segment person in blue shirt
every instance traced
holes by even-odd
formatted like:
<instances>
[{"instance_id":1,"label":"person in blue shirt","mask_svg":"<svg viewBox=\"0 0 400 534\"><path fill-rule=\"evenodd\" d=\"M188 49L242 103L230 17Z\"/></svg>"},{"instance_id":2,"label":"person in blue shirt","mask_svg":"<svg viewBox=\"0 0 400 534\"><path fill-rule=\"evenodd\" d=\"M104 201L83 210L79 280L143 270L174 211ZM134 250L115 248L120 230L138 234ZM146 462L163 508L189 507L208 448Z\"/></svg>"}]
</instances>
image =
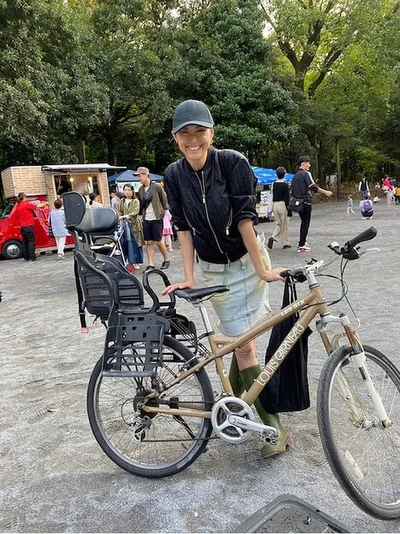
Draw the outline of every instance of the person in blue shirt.
<instances>
[{"instance_id":1,"label":"person in blue shirt","mask_svg":"<svg viewBox=\"0 0 400 534\"><path fill-rule=\"evenodd\" d=\"M65 214L63 208L62 210L63 203L60 199L56 199L54 203L55 209L51 210L49 217L49 223L51 227L52 233L55 239L57 245L58 259L64 259L64 250L66 238L69 234L66 228L65 221Z\"/></svg>"}]
</instances>

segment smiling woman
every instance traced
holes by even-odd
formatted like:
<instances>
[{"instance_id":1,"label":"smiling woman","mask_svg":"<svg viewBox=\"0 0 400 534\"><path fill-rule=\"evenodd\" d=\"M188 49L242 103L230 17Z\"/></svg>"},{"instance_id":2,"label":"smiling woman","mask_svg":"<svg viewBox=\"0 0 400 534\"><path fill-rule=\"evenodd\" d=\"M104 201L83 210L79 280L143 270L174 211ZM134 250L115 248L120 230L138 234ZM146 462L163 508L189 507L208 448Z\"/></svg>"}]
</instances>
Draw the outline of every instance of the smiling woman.
<instances>
[{"instance_id":1,"label":"smiling woman","mask_svg":"<svg viewBox=\"0 0 400 534\"><path fill-rule=\"evenodd\" d=\"M219 318L219 328L226 336L238 336L256 323L269 310L268 299L268 282L279 280L283 268L272 269L268 253L264 245L264 236L256 232L252 222L257 218L254 193L256 179L247 159L240 153L233 150L217 150L212 147L214 122L210 111L204 102L189 100L178 105L173 116L172 135L184 157L172 164L166 169L164 181L174 225L177 230L185 276L185 281L166 287L165 294L179 288L194 288L194 251L196 251L206 286L226 285L230 290L215 296L210 300ZM253 339L236 350L232 361L230 380L235 393L240 395L244 388L249 389L261 370L256 356L255 343ZM281 425L278 415L268 414L257 401L256 408L264 423L278 428L281 437L276 445L267 444L262 447L262 458L285 452L290 436Z\"/></svg>"}]
</instances>

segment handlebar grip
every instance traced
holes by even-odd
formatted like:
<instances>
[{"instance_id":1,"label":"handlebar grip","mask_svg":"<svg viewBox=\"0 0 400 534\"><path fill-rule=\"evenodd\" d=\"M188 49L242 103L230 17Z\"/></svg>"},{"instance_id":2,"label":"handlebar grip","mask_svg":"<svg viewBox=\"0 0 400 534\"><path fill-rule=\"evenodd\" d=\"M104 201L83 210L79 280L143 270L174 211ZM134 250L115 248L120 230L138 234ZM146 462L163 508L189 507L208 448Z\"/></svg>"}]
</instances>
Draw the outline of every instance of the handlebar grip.
<instances>
[{"instance_id":1,"label":"handlebar grip","mask_svg":"<svg viewBox=\"0 0 400 534\"><path fill-rule=\"evenodd\" d=\"M345 244L345 247L352 248L353 248L359 243L373 239L376 235L377 231L375 227L371 226L371 227L365 230L350 240Z\"/></svg>"}]
</instances>

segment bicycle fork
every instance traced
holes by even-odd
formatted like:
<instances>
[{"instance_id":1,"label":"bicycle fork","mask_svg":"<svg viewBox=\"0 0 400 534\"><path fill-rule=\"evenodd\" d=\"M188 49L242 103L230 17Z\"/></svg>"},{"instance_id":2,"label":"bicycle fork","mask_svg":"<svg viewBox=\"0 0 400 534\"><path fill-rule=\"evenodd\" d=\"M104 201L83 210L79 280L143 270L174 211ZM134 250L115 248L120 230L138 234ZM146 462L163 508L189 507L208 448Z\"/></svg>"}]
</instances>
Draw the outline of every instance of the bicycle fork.
<instances>
[{"instance_id":1,"label":"bicycle fork","mask_svg":"<svg viewBox=\"0 0 400 534\"><path fill-rule=\"evenodd\" d=\"M356 333L351 329L350 322L346 314L341 314L338 316L327 314L316 323L317 329L320 334L328 354L339 347L339 341L340 335L334 337L331 343L325 330L326 325L330 323L338 323L342 325L353 351L352 357L363 382L363 386L370 397L379 420L384 427L388 427L392 426L392 422L388 416L380 396L375 387L371 378L366 362L366 357L361 343ZM373 425L374 421L367 421L364 416L359 410L357 404L346 376L342 368L338 371L339 377L339 388L344 398L353 417L354 425L365 428ZM345 361L342 366L346 365Z\"/></svg>"}]
</instances>

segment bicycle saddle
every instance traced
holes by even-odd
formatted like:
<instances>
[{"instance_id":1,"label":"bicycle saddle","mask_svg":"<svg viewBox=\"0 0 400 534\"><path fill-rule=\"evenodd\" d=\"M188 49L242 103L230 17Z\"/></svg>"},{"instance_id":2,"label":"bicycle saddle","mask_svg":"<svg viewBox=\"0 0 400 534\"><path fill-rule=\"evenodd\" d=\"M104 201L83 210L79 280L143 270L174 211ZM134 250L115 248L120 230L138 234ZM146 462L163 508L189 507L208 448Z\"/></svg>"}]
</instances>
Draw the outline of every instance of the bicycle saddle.
<instances>
[{"instance_id":1,"label":"bicycle saddle","mask_svg":"<svg viewBox=\"0 0 400 534\"><path fill-rule=\"evenodd\" d=\"M191 289L178 289L174 291L175 295L186 300L190 302L197 300L201 300L207 297L210 297L217 293L221 293L224 292L229 291L229 287L222 285L217 286L211 286L207 288Z\"/></svg>"}]
</instances>

